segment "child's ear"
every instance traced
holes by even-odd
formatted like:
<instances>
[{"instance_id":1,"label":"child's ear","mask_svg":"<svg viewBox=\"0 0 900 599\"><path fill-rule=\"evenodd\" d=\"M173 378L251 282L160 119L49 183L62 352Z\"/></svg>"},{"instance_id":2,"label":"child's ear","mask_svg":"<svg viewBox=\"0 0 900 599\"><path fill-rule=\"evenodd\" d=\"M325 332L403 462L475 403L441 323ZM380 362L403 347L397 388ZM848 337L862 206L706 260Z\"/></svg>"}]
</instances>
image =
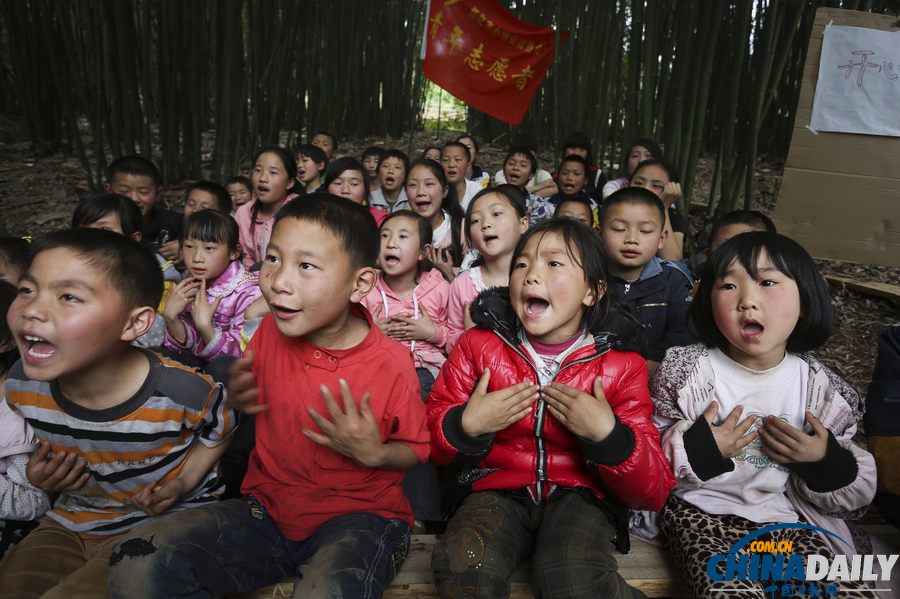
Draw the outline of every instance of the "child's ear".
<instances>
[{"instance_id":1,"label":"child's ear","mask_svg":"<svg viewBox=\"0 0 900 599\"><path fill-rule=\"evenodd\" d=\"M442 199L445 199L447 196L449 192L449 185L443 187Z\"/></svg>"},{"instance_id":2,"label":"child's ear","mask_svg":"<svg viewBox=\"0 0 900 599\"><path fill-rule=\"evenodd\" d=\"M356 272L355 278L351 292L350 299L351 302L359 303L374 288L378 275L376 270L371 267L363 267Z\"/></svg>"},{"instance_id":3,"label":"child's ear","mask_svg":"<svg viewBox=\"0 0 900 599\"><path fill-rule=\"evenodd\" d=\"M241 249L239 245L232 248L232 249L229 255L229 260L232 261L239 259L241 255Z\"/></svg>"},{"instance_id":4,"label":"child's ear","mask_svg":"<svg viewBox=\"0 0 900 599\"><path fill-rule=\"evenodd\" d=\"M607 286L606 281L600 281L595 289L591 289L589 288L586 293L582 303L588 307L595 305L606 294Z\"/></svg>"},{"instance_id":5,"label":"child's ear","mask_svg":"<svg viewBox=\"0 0 900 599\"><path fill-rule=\"evenodd\" d=\"M142 232L140 231L135 231L132 235L132 239L138 242L142 242Z\"/></svg>"},{"instance_id":6,"label":"child's ear","mask_svg":"<svg viewBox=\"0 0 900 599\"><path fill-rule=\"evenodd\" d=\"M425 244L422 248L419 255L419 259L420 261L426 259L428 255L432 249L432 244L428 243L430 244Z\"/></svg>"},{"instance_id":7,"label":"child's ear","mask_svg":"<svg viewBox=\"0 0 900 599\"><path fill-rule=\"evenodd\" d=\"M156 312L154 308L147 306L144 306L133 309L129 315L121 334L120 339L124 341L131 342L145 334L150 328L156 316Z\"/></svg>"},{"instance_id":8,"label":"child's ear","mask_svg":"<svg viewBox=\"0 0 900 599\"><path fill-rule=\"evenodd\" d=\"M112 188L110 182L104 182L103 185L103 191L106 192L111 192L112 190Z\"/></svg>"},{"instance_id":9,"label":"child's ear","mask_svg":"<svg viewBox=\"0 0 900 599\"><path fill-rule=\"evenodd\" d=\"M520 230L520 234L523 235L527 232L529 225L529 216L527 215L519 219Z\"/></svg>"},{"instance_id":10,"label":"child's ear","mask_svg":"<svg viewBox=\"0 0 900 599\"><path fill-rule=\"evenodd\" d=\"M667 229L663 228L658 246L658 250L661 250L665 245L667 241L669 232Z\"/></svg>"}]
</instances>

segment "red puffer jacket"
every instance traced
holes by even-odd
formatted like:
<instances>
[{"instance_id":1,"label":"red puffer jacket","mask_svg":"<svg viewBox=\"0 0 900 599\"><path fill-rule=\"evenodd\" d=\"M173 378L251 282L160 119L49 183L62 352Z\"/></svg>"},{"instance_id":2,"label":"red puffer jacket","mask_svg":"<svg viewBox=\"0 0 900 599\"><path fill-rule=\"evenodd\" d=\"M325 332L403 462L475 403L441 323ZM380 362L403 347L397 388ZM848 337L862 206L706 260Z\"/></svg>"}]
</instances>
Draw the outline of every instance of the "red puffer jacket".
<instances>
[{"instance_id":1,"label":"red puffer jacket","mask_svg":"<svg viewBox=\"0 0 900 599\"><path fill-rule=\"evenodd\" d=\"M534 364L514 333L516 324L509 322L509 314L477 313L473 306L473 316L479 325L491 322L493 330L476 327L464 333L436 380L427 404L428 425L431 433L433 461L445 464L463 457L476 462L475 467L459 476L473 491L530 489L532 497L544 499L552 485L573 489L588 489L599 499L610 499L629 508L657 510L661 508L675 482L669 464L660 447L660 437L650 418L653 408L649 393L646 363L638 354L611 349L613 336L608 334L595 335L593 343L575 351L564 361L554 380L592 394L594 378L600 376L605 395L617 419L616 427L607 439L600 443L592 443L575 436L550 414L542 400L536 401L530 415L502 431L477 438L470 437L462 430L461 417L465 404L485 368L490 368L489 393L524 381L540 382Z\"/></svg>"}]
</instances>

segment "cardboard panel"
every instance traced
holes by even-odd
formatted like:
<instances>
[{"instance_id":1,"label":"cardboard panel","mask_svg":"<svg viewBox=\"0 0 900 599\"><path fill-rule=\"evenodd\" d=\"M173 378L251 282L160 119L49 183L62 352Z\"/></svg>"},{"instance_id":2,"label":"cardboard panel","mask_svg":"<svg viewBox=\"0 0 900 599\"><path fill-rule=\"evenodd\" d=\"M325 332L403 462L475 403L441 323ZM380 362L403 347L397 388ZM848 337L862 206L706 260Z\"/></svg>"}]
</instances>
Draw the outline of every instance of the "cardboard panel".
<instances>
[{"instance_id":1,"label":"cardboard panel","mask_svg":"<svg viewBox=\"0 0 900 599\"><path fill-rule=\"evenodd\" d=\"M898 30L896 17L821 7L817 12L808 51L791 145L773 218L779 231L796 239L815 257L890 266L900 266L900 138L824 132L815 135L808 129L818 72L824 28L829 23L893 31Z\"/></svg>"}]
</instances>

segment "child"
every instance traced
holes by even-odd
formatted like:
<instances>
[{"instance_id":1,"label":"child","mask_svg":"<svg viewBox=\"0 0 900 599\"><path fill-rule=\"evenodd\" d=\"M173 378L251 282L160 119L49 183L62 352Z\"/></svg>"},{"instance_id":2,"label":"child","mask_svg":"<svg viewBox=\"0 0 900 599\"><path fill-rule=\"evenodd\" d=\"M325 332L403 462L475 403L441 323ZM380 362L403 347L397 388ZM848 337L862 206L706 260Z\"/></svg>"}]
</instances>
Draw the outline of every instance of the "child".
<instances>
[{"instance_id":1,"label":"child","mask_svg":"<svg viewBox=\"0 0 900 599\"><path fill-rule=\"evenodd\" d=\"M254 166L252 176L255 199L239 208L234 217L239 227L241 248L244 266L252 267L263 259L270 236L276 213L280 207L299 196L294 191L297 168L294 159L286 149L275 146L270 146L259 151L253 159Z\"/></svg>"},{"instance_id":2,"label":"child","mask_svg":"<svg viewBox=\"0 0 900 599\"><path fill-rule=\"evenodd\" d=\"M536 226L521 239L513 253L508 296L495 290L483 293L471 308L476 327L463 333L436 382L427 406L434 461L441 464L460 459L475 465L461 473L458 480L472 490L449 521L446 533L436 544L432 557L435 580L442 597L465 593L480 596L509 596L510 576L520 563L532 557L535 596L641 597L617 574L612 550L628 551L627 509L643 506L660 509L674 481L650 418L652 410L644 361L635 354L613 349L612 337L602 329L611 305L606 295L606 265L602 247L590 229L569 220L555 220Z\"/></svg>"},{"instance_id":3,"label":"child","mask_svg":"<svg viewBox=\"0 0 900 599\"><path fill-rule=\"evenodd\" d=\"M466 173L471 164L471 155L467 146L459 142L449 142L442 147L440 163L443 167L447 181L455 189L457 198L462 210L465 211L469 202L482 188L481 184L466 178Z\"/></svg>"},{"instance_id":4,"label":"child","mask_svg":"<svg viewBox=\"0 0 900 599\"><path fill-rule=\"evenodd\" d=\"M409 209L409 204L404 187L406 178L409 168L409 160L405 153L395 148L384 152L378 164L379 187L370 192L369 199L370 205L389 214L397 211Z\"/></svg>"},{"instance_id":5,"label":"child","mask_svg":"<svg viewBox=\"0 0 900 599\"><path fill-rule=\"evenodd\" d=\"M7 323L6 316L9 308L17 294L17 288L5 281L0 281L0 560L9 549L23 539L37 524L36 519L42 516L50 507L46 493L28 483L26 471L29 457L37 442L32 428L19 416L10 410L4 398L4 388L7 374L19 358L15 340Z\"/></svg>"},{"instance_id":6,"label":"child","mask_svg":"<svg viewBox=\"0 0 900 599\"><path fill-rule=\"evenodd\" d=\"M149 160L141 156L124 156L113 161L106 169L107 181L104 186L104 190L128 197L137 205L142 215L141 238L142 242L152 248L166 259L171 261L177 260L183 217L173 211L160 208L156 205L163 191L161 176L156 166Z\"/></svg>"},{"instance_id":7,"label":"child","mask_svg":"<svg viewBox=\"0 0 900 599\"><path fill-rule=\"evenodd\" d=\"M15 286L22 274L27 269L29 243L27 239L21 237L9 236L0 236L0 280L8 282Z\"/></svg>"},{"instance_id":8,"label":"child","mask_svg":"<svg viewBox=\"0 0 900 599\"><path fill-rule=\"evenodd\" d=\"M82 198L76 206L71 223L72 228L84 227L108 230L136 241L141 241L141 215L136 205L127 197L111 193L99 193ZM155 252L154 256L163 275L164 292L158 307L158 311L162 311L171 292L183 277L172 262ZM156 348L162 347L165 333L165 320L157 315L148 331L133 342L137 347Z\"/></svg>"},{"instance_id":9,"label":"child","mask_svg":"<svg viewBox=\"0 0 900 599\"><path fill-rule=\"evenodd\" d=\"M382 147L372 146L365 149L361 157L362 163L366 170L368 176L369 186L372 193L380 188L379 174L379 165L382 157L385 151Z\"/></svg>"},{"instance_id":10,"label":"child","mask_svg":"<svg viewBox=\"0 0 900 599\"><path fill-rule=\"evenodd\" d=\"M437 146L432 145L425 148L419 158L422 159L429 159L434 161L440 164L441 160L441 148Z\"/></svg>"},{"instance_id":11,"label":"child","mask_svg":"<svg viewBox=\"0 0 900 599\"><path fill-rule=\"evenodd\" d=\"M770 218L758 211L752 210L735 210L725 214L715 222L709 236L709 244L706 254L709 255L729 239L741 233L751 231L765 231L776 233L776 227Z\"/></svg>"},{"instance_id":12,"label":"child","mask_svg":"<svg viewBox=\"0 0 900 599\"><path fill-rule=\"evenodd\" d=\"M455 275L454 268L460 265L464 251L463 234L462 230L464 215L457 202L456 188L451 185L445 174L445 170L437 163L428 159L419 159L411 164L406 183L406 192L414 211L427 219L432 226L433 232L428 258L444 275L450 281Z\"/></svg>"},{"instance_id":13,"label":"child","mask_svg":"<svg viewBox=\"0 0 900 599\"><path fill-rule=\"evenodd\" d=\"M227 179L225 187L232 202L233 208L231 212L233 216L236 209L252 200L252 186L251 182L247 177L241 176L235 176Z\"/></svg>"},{"instance_id":14,"label":"child","mask_svg":"<svg viewBox=\"0 0 900 599\"><path fill-rule=\"evenodd\" d=\"M504 161L503 173L504 177L503 182L498 184L508 183L520 189L526 196L526 201L531 225L536 224L552 217L554 206L539 195L529 192L527 184L537 170L538 164L535 155L529 149L513 147L509 152Z\"/></svg>"},{"instance_id":15,"label":"child","mask_svg":"<svg viewBox=\"0 0 900 599\"><path fill-rule=\"evenodd\" d=\"M346 198L360 205L368 206L370 213L379 225L389 214L383 210L368 205L370 195L368 187L368 180L364 168L358 161L351 157L343 157L331 163L326 171L324 181L319 191L326 191L333 195Z\"/></svg>"},{"instance_id":16,"label":"child","mask_svg":"<svg viewBox=\"0 0 900 599\"><path fill-rule=\"evenodd\" d=\"M187 353L206 362L225 355L240 356L241 330L246 309L260 296L257 273L247 271L241 263L238 225L230 215L208 210L196 213L187 220L182 245L182 252L189 275L174 288L162 313L166 321L165 347L177 352Z\"/></svg>"},{"instance_id":17,"label":"child","mask_svg":"<svg viewBox=\"0 0 900 599\"><path fill-rule=\"evenodd\" d=\"M657 258L656 253L664 244L666 233L663 228L665 210L661 202L654 194L640 188L625 188L609 196L604 207L601 225L601 238L610 263L609 292L619 301L629 306L646 331L648 347L645 357L652 373L669 347L692 344L695 340L688 328L687 313L691 298L692 280L684 275L680 270Z\"/></svg>"},{"instance_id":18,"label":"child","mask_svg":"<svg viewBox=\"0 0 900 599\"><path fill-rule=\"evenodd\" d=\"M469 149L471 160L465 175L467 179L479 184L483 189L489 186L491 182L490 175L477 165L477 157L479 150L478 142L473 135L465 134L458 137L455 141L464 145Z\"/></svg>"},{"instance_id":19,"label":"child","mask_svg":"<svg viewBox=\"0 0 900 599\"><path fill-rule=\"evenodd\" d=\"M824 528L849 543L852 537L842 519L869 505L875 490L875 466L871 455L852 442L863 408L854 389L807 353L825 343L830 333L832 312L828 289L813 260L796 242L775 233L749 232L732 238L710 256L690 313L704 344L670 349L652 381L657 423L663 434L663 447L671 462L678 482L660 517L660 527L678 566L697 597L769 597L765 582L737 579L714 581L707 575L707 560L715 554L733 552L732 544L766 524L803 522ZM796 527L761 538L793 541L794 554L822 556L831 563L836 543L810 530ZM876 596L860 590L866 584L840 580L840 597ZM856 553L850 546L838 548L841 553Z\"/></svg>"},{"instance_id":20,"label":"child","mask_svg":"<svg viewBox=\"0 0 900 599\"><path fill-rule=\"evenodd\" d=\"M117 562L111 568L110 587L114 597L173 597L186 591L221 596L253 590L291 576L297 578L295 596L379 597L407 556L412 513L402 491L403 470L428 459L429 447L423 407L407 350L385 336L358 303L375 285L379 238L371 217L364 207L324 194L313 194L284 208L279 214L259 280L269 308L244 357L234 365L229 386L229 400L256 415L256 443L243 485L244 499L231 499L209 507L196 517L170 516L166 533L145 538L158 549Z\"/></svg>"},{"instance_id":21,"label":"child","mask_svg":"<svg viewBox=\"0 0 900 599\"><path fill-rule=\"evenodd\" d=\"M297 163L297 175L301 186L301 190L306 193L313 193L320 187L322 177L328 165L328 159L325 153L320 147L310 144L302 144L295 151L295 155Z\"/></svg>"},{"instance_id":22,"label":"child","mask_svg":"<svg viewBox=\"0 0 900 599\"><path fill-rule=\"evenodd\" d=\"M481 257L475 266L463 271L453 279L450 289L447 326L449 330L447 349L448 356L462 333L474 326L469 313L470 306L476 296L487 288L508 286L512 253L521 237L528 228L528 220L523 191L513 185L503 184L481 192L474 197L466 213L465 228L467 236Z\"/></svg>"},{"instance_id":23,"label":"child","mask_svg":"<svg viewBox=\"0 0 900 599\"><path fill-rule=\"evenodd\" d=\"M447 339L447 314L450 286L439 271L428 262L427 255L433 230L427 219L413 212L403 211L390 214L381 225L381 250L379 256L381 271L374 290L365 297L363 303L369 310L377 324L388 336L404 345L411 353L419 382L421 398L424 403L439 372L446 359L444 349ZM404 481L404 490L412 506L416 522L441 520L441 499L436 470L433 465L414 466Z\"/></svg>"},{"instance_id":24,"label":"child","mask_svg":"<svg viewBox=\"0 0 900 599\"><path fill-rule=\"evenodd\" d=\"M554 219L563 218L567 218L575 220L584 224L593 230L597 228L596 210L588 199L577 197L562 199L556 208L553 217Z\"/></svg>"},{"instance_id":25,"label":"child","mask_svg":"<svg viewBox=\"0 0 900 599\"><path fill-rule=\"evenodd\" d=\"M602 188L602 199L605 200L610 195L619 189L627 187L635 170L640 163L646 160L655 159L659 160L663 158L662 150L656 142L649 138L641 138L633 142L629 150L626 165L625 175L606 183Z\"/></svg>"},{"instance_id":26,"label":"child","mask_svg":"<svg viewBox=\"0 0 900 599\"><path fill-rule=\"evenodd\" d=\"M595 220L594 213L598 212L598 204L588 191L589 183L589 162L579 154L570 154L563 159L556 174L556 180L560 192L551 196L548 201L555 213L563 202L573 200L577 202L587 203L592 214L591 218L586 224L592 228Z\"/></svg>"},{"instance_id":27,"label":"child","mask_svg":"<svg viewBox=\"0 0 900 599\"><path fill-rule=\"evenodd\" d=\"M665 225L666 237L665 243L658 253L659 257L674 263L683 264L684 242L689 233L689 222L675 209L675 204L682 195L681 185L675 179L671 167L661 160L650 159L640 163L633 172L629 187L641 187L650 191L657 195L663 203L666 209L666 221ZM682 267L686 275L690 276L686 266Z\"/></svg>"},{"instance_id":28,"label":"child","mask_svg":"<svg viewBox=\"0 0 900 599\"><path fill-rule=\"evenodd\" d=\"M32 426L41 444L29 461L28 480L33 486L59 495L47 517L0 562L0 593L23 597L54 596L61 597L104 596L105 576L115 542L127 539L132 528L143 522L152 530L155 516L167 510L184 510L212 502L221 487L215 465L237 420L225 405L223 389L204 376L129 344L149 327L162 292L162 278L152 254L135 241L109 231L81 228L55 232L33 243L32 260L7 317L22 358L11 370L5 386L8 405ZM131 553L112 557L113 563Z\"/></svg>"},{"instance_id":29,"label":"child","mask_svg":"<svg viewBox=\"0 0 900 599\"><path fill-rule=\"evenodd\" d=\"M535 169L525 184L525 192L543 198L547 198L559 191L550 173L543 169L538 169L535 165ZM509 148L510 155L514 150L531 154L536 158L538 149L536 141L531 135L525 133L521 133L512 139ZM494 184L497 185L509 182L506 178L502 169L494 175Z\"/></svg>"},{"instance_id":30,"label":"child","mask_svg":"<svg viewBox=\"0 0 900 599\"><path fill-rule=\"evenodd\" d=\"M316 146L323 150L328 161L334 160L338 149L338 143L336 137L332 134L323 130L315 132L310 142L312 145Z\"/></svg>"},{"instance_id":31,"label":"child","mask_svg":"<svg viewBox=\"0 0 900 599\"><path fill-rule=\"evenodd\" d=\"M211 181L198 181L189 185L186 190L183 212L183 216L185 220L194 213L200 210L211 209L230 215L232 211L232 200L225 187Z\"/></svg>"},{"instance_id":32,"label":"child","mask_svg":"<svg viewBox=\"0 0 900 599\"><path fill-rule=\"evenodd\" d=\"M573 155L579 156L585 160L586 168L586 188L591 197L600 197L601 191L606 182L606 178L602 170L594 162L594 156L592 150L592 144L589 137L581 132L575 132L568 136L563 143L563 150L562 155L563 159ZM558 174L554 174L554 180L558 182ZM560 192L564 191L560 187Z\"/></svg>"}]
</instances>

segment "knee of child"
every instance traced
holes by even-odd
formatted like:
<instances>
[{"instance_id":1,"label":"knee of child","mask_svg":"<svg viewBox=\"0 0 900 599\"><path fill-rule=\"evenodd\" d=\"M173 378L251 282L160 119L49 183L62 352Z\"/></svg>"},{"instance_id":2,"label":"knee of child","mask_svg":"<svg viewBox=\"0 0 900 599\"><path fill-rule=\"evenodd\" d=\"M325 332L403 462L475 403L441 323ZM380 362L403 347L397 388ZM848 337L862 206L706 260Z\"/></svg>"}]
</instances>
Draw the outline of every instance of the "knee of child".
<instances>
[{"instance_id":1,"label":"knee of child","mask_svg":"<svg viewBox=\"0 0 900 599\"><path fill-rule=\"evenodd\" d=\"M112 597L133 597L140 596L154 588L155 582L171 576L166 559L165 552L160 551L152 536L147 538L137 537L130 538L117 545L111 554L109 559L108 584L109 590Z\"/></svg>"},{"instance_id":2,"label":"knee of child","mask_svg":"<svg viewBox=\"0 0 900 599\"><path fill-rule=\"evenodd\" d=\"M461 596L473 592L478 596L506 596L510 590L510 577L517 564L510 563L510 556L503 553L502 548L493 547L484 541L480 533L473 527L465 527L440 538L433 549L432 558L432 571L441 596Z\"/></svg>"}]
</instances>

